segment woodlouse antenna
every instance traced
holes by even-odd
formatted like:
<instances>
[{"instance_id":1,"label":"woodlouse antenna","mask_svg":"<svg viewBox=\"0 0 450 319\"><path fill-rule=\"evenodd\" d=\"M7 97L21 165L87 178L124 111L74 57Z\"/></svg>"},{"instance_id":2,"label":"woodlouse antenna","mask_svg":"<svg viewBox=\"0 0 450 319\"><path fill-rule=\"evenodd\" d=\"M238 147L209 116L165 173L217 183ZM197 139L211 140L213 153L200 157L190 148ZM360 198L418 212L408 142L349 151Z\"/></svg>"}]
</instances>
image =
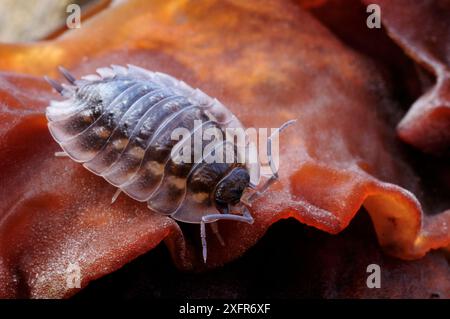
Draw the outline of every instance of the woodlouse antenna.
<instances>
[{"instance_id":1,"label":"woodlouse antenna","mask_svg":"<svg viewBox=\"0 0 450 319\"><path fill-rule=\"evenodd\" d=\"M245 198L241 198L241 203L248 207L251 207L253 201L264 193L278 178L278 172L272 157L272 141L275 136L280 133L288 127L295 123L298 119L294 119L288 121L283 124L277 129L272 133L267 142L267 154L269 165L272 171L272 175L262 186L249 196Z\"/></svg>"}]
</instances>

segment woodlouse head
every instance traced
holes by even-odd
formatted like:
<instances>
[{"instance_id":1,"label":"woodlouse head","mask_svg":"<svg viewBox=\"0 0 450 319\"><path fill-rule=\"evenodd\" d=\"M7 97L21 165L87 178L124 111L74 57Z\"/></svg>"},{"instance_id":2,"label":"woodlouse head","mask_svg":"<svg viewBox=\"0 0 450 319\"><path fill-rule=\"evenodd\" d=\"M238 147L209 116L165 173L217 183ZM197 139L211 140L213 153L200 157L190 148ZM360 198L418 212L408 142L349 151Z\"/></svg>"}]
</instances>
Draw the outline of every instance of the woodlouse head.
<instances>
[{"instance_id":1,"label":"woodlouse head","mask_svg":"<svg viewBox=\"0 0 450 319\"><path fill-rule=\"evenodd\" d=\"M213 192L214 200L217 208L221 213L228 209L229 205L233 205L238 204L240 200L245 189L249 186L250 178L249 174L246 168L242 167L238 167L233 169L224 177L218 182Z\"/></svg>"}]
</instances>

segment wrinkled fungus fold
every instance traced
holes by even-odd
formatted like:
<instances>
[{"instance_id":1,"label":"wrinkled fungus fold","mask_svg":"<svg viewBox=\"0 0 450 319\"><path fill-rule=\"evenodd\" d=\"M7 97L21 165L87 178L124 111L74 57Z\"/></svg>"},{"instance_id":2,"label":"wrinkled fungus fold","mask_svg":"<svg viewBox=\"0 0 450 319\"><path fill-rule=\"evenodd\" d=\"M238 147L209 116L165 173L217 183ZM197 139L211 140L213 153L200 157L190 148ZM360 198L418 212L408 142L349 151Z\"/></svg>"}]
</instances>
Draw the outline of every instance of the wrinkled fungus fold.
<instances>
[{"instance_id":1,"label":"wrinkled fungus fold","mask_svg":"<svg viewBox=\"0 0 450 319\"><path fill-rule=\"evenodd\" d=\"M407 0L394 1L380 0L379 4L383 15L382 21L389 34L405 51L409 56L435 76L436 80L433 86L425 88L422 96L416 100L398 126L398 134L406 142L426 152L448 154L450 149L450 18L450 1L433 1L429 0L419 1L413 5Z\"/></svg>"}]
</instances>

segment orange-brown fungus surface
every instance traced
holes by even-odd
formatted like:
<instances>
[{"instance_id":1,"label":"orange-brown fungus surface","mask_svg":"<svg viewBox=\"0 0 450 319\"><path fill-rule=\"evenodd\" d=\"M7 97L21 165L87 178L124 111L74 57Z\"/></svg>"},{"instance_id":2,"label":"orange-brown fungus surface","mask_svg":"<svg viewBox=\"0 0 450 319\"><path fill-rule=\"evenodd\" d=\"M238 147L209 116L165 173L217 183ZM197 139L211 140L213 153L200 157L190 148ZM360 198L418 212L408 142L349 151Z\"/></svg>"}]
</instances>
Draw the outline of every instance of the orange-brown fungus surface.
<instances>
[{"instance_id":1,"label":"orange-brown fungus surface","mask_svg":"<svg viewBox=\"0 0 450 319\"><path fill-rule=\"evenodd\" d=\"M115 270L164 241L169 248L173 261L182 270L200 270L204 268L199 242L183 234L174 220L152 213L143 205L123 195L111 206L114 187L69 159L54 157L54 151L60 151L48 132L44 111L49 100L59 98L42 79L43 75L57 76L57 66L62 65L78 76L94 72L96 68L112 64L133 64L175 76L219 99L249 127L277 127L289 119L298 119L296 125L286 130L280 138L280 179L252 207L254 225L222 221L219 226L227 246L223 247L210 235L207 267L219 266L242 255L261 238L273 223L289 217L334 235L345 229L362 206L369 212L379 243L386 253L405 260L421 258L430 250L448 246L450 242L450 211L440 208L421 208L421 197L424 193L419 178L402 155L395 129L389 118L397 106L384 79L372 61L348 48L297 3L289 1L267 1L264 6L252 1L200 1L193 5L187 0L132 1L117 3L84 22L81 29L71 30L52 40L27 44L0 45L0 83L0 297L67 297L78 291L66 287L65 273L70 262L81 266L83 288L91 281ZM423 123L430 118L420 115L419 123L399 126L402 137L420 145L414 126L433 134ZM405 47L421 48L416 36L412 36L403 41ZM392 34L400 33L401 24L389 29ZM415 57L423 57L420 50L409 49ZM436 56L431 65L446 64ZM390 25L392 19L386 14L386 23Z\"/></svg>"},{"instance_id":2,"label":"orange-brown fungus surface","mask_svg":"<svg viewBox=\"0 0 450 319\"><path fill-rule=\"evenodd\" d=\"M422 96L416 101L398 126L398 133L403 140L426 152L448 153L450 149L450 24L450 1L420 1L413 5L408 1L404 0L396 1L380 0L379 2L383 16L382 20L390 36L418 63L424 67L436 77L435 84L426 90Z\"/></svg>"}]
</instances>

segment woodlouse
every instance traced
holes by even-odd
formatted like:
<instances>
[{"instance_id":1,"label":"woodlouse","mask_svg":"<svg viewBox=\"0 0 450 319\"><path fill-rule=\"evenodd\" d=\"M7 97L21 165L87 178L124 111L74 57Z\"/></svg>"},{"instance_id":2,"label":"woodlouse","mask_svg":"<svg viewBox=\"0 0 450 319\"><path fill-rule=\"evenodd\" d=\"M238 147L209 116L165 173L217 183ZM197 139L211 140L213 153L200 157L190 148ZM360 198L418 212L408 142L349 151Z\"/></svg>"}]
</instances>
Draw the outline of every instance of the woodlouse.
<instances>
[{"instance_id":1,"label":"woodlouse","mask_svg":"<svg viewBox=\"0 0 450 319\"><path fill-rule=\"evenodd\" d=\"M151 71L131 65L125 66L114 66L97 69L97 74L85 76L78 80L61 66L60 71L70 84L61 84L51 79L45 78L65 99L61 101L52 101L46 110L50 133L64 151L57 154L69 157L94 173L101 176L119 189L112 199L112 203L122 191L135 200L146 202L151 211L170 216L177 221L200 224L204 261L207 255L205 223L211 223L213 230L223 243L214 222L227 219L253 224L253 218L246 207L278 177L272 158L271 150L272 137L294 121L288 121L272 134L267 143L269 164L273 173L264 183L260 183L260 164L238 161L241 152L227 140L218 141L205 153L206 144L202 144L202 155L198 161L178 162L173 159L173 152L184 146L192 147L191 140L183 139L177 141L170 138L173 130L181 127L187 129L192 136L199 129L212 128L223 131L227 128L244 128L239 120L216 99L211 98L198 89L194 89L185 83L166 74ZM233 161L218 163L207 159L217 152L232 152ZM250 145L247 141L243 152L250 152ZM242 194L248 190L248 197Z\"/></svg>"}]
</instances>

